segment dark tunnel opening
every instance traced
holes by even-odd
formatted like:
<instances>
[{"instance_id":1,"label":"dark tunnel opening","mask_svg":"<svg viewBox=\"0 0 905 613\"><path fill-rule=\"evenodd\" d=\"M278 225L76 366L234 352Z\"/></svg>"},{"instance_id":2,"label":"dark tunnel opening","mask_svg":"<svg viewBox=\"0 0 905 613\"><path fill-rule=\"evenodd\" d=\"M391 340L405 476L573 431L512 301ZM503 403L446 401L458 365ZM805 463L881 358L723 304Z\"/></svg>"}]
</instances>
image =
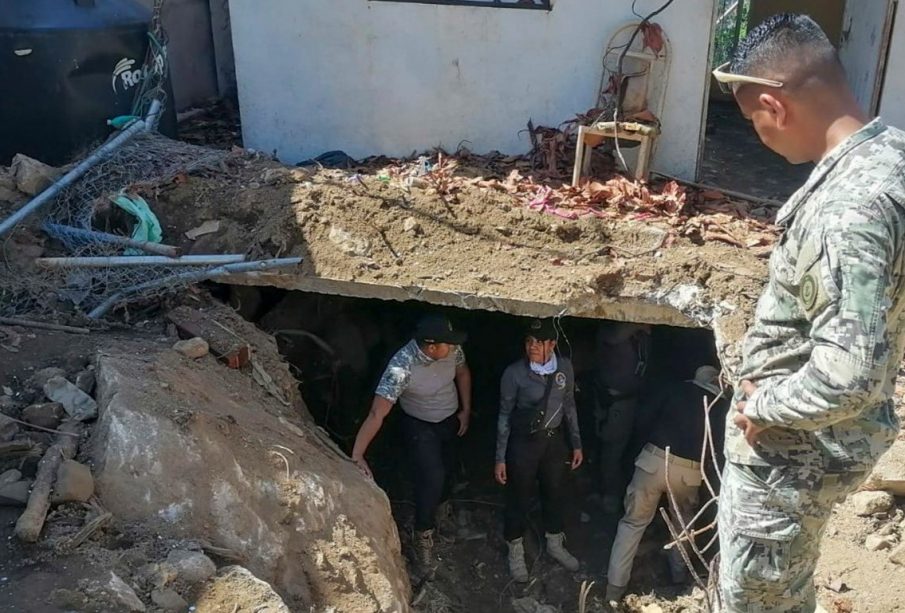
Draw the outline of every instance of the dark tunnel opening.
<instances>
[{"instance_id":1,"label":"dark tunnel opening","mask_svg":"<svg viewBox=\"0 0 905 613\"><path fill-rule=\"evenodd\" d=\"M449 555L453 564L481 564L506 578L505 562L501 562L503 488L492 479L501 377L505 367L524 356L522 337L528 319L504 313L438 307L414 301L394 302L241 286L220 286L214 290L244 316L275 336L278 346L299 381L300 391L315 422L326 430L345 452L350 454L358 428L366 416L378 382L391 356L410 339L416 320L425 313L443 313L469 336L463 347L473 378L473 415L468 433L460 440L457 467L452 489L455 512L452 531L479 549L459 560L460 551ZM597 427L592 390L600 356L601 329L613 328L613 321L564 317L556 319L559 332L558 353L571 358L576 372L576 401L586 462L568 478L566 530L578 554L597 577L604 569L619 515L601 509L600 472L601 442L595 431ZM670 384L691 379L699 365L719 365L711 330L649 325L649 348L643 380L638 396L638 417L623 457L623 470L629 479L634 459L651 425L645 422L643 408L649 398ZM401 410L394 407L366 454L378 485L388 493L405 549L412 538L412 465L405 451L400 422ZM652 588L667 585L665 564L644 564L645 555L655 561L669 536L662 521L656 520L649 530L638 556L634 581ZM536 540L542 538L535 519ZM564 603L573 596L562 595Z\"/></svg>"}]
</instances>

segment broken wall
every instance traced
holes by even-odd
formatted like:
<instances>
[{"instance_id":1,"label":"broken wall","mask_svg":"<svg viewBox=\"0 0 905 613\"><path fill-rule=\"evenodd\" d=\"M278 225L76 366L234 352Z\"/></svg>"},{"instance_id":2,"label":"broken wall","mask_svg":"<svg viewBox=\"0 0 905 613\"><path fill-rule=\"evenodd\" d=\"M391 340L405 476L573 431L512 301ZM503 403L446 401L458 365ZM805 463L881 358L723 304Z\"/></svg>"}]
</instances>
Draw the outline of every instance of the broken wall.
<instances>
[{"instance_id":1,"label":"broken wall","mask_svg":"<svg viewBox=\"0 0 905 613\"><path fill-rule=\"evenodd\" d=\"M551 11L432 5L403 2L271 0L266 11L252 0L230 0L244 143L258 150L275 151L283 162L294 163L332 149L342 149L354 157L381 154L401 156L438 146L454 151L462 141L473 151L527 152L531 142L523 131L529 118L537 125L554 126L594 107L601 78L604 47L619 27L634 20L631 1L556 0ZM654 169L691 179L695 178L707 86L709 35L715 4L709 0L682 0L656 18L670 39L672 56L661 138L653 162ZM641 0L635 10L645 15L663 4L661 0Z\"/></svg>"}]
</instances>

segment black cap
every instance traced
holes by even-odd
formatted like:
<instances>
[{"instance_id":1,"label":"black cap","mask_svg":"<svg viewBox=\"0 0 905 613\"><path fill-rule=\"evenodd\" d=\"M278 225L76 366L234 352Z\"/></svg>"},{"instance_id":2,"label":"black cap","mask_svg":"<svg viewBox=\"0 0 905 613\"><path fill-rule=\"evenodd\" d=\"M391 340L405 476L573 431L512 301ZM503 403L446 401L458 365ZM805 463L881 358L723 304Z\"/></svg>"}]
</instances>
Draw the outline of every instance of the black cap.
<instances>
[{"instance_id":1,"label":"black cap","mask_svg":"<svg viewBox=\"0 0 905 613\"><path fill-rule=\"evenodd\" d=\"M524 333L525 338L532 337L540 341L557 340L558 336L557 332L552 320L548 319L543 320L539 319L534 319L529 321Z\"/></svg>"},{"instance_id":2,"label":"black cap","mask_svg":"<svg viewBox=\"0 0 905 613\"><path fill-rule=\"evenodd\" d=\"M465 342L468 335L464 332L455 330L448 318L442 315L433 314L422 317L417 324L414 335L415 340L426 343L443 343L459 345Z\"/></svg>"}]
</instances>

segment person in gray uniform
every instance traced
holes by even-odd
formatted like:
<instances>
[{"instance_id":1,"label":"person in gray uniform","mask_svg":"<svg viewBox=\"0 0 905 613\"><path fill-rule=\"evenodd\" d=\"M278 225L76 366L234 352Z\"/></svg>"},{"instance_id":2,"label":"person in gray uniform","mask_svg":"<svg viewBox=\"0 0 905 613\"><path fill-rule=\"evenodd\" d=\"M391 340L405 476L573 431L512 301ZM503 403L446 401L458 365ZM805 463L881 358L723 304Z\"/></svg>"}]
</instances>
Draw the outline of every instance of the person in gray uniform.
<instances>
[{"instance_id":1,"label":"person in gray uniform","mask_svg":"<svg viewBox=\"0 0 905 613\"><path fill-rule=\"evenodd\" d=\"M455 443L468 429L471 413L471 376L461 345L466 339L466 333L454 329L447 317L429 314L418 322L413 338L392 357L377 387L370 411L360 428L353 447L352 460L369 477L374 478L363 455L397 401L403 411L402 422L403 435L414 473L415 489L415 557L421 573L430 572L434 566L433 539L438 506L448 492L455 461Z\"/></svg>"},{"instance_id":2,"label":"person in gray uniform","mask_svg":"<svg viewBox=\"0 0 905 613\"><path fill-rule=\"evenodd\" d=\"M526 582L529 578L525 557L523 539L528 513L532 506L535 486L539 483L547 554L573 573L579 569L579 561L564 548L563 517L563 483L568 465L574 470L583 463L583 454L574 396L574 371L570 360L555 353L557 333L551 321L532 320L525 333L525 357L509 366L502 376L496 456L495 479L506 488L506 499L504 536L508 544L509 571L517 582Z\"/></svg>"}]
</instances>

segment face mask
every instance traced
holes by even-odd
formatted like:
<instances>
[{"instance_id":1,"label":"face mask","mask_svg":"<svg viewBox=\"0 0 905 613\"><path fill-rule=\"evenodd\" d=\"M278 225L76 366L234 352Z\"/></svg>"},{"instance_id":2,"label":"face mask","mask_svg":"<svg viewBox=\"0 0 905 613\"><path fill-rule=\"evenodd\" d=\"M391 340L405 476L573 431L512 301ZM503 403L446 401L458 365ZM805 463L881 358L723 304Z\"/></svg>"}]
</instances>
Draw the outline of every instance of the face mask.
<instances>
[{"instance_id":1,"label":"face mask","mask_svg":"<svg viewBox=\"0 0 905 613\"><path fill-rule=\"evenodd\" d=\"M555 353L553 353L548 361L543 364L537 364L532 362L529 364L532 371L533 372L540 375L549 375L555 373L558 367L557 358Z\"/></svg>"}]
</instances>

